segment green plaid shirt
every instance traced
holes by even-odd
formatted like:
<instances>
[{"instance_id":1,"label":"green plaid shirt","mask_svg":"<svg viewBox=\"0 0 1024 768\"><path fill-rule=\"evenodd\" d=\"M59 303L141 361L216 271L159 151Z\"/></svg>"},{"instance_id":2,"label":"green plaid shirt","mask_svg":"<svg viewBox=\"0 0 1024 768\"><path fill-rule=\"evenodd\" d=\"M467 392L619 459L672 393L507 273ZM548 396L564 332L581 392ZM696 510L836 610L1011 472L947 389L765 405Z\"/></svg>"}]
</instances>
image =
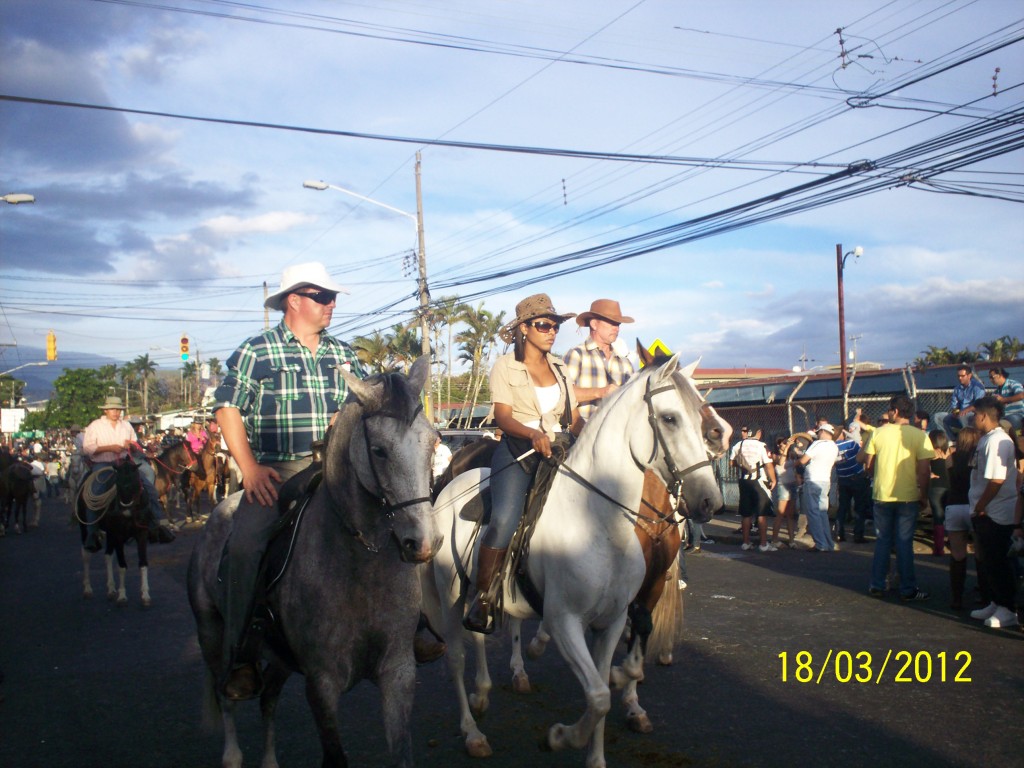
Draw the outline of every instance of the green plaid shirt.
<instances>
[{"instance_id":1,"label":"green plaid shirt","mask_svg":"<svg viewBox=\"0 0 1024 768\"><path fill-rule=\"evenodd\" d=\"M347 393L346 385L338 370L344 368L363 378L365 374L353 350L342 342L322 331L316 355L303 346L283 321L278 326L246 341L228 358L228 374L215 392L213 410L228 407L238 408L245 424L250 445L258 462L287 461L303 458L311 454L313 442L323 438L331 417L344 401Z\"/></svg>"}]
</instances>

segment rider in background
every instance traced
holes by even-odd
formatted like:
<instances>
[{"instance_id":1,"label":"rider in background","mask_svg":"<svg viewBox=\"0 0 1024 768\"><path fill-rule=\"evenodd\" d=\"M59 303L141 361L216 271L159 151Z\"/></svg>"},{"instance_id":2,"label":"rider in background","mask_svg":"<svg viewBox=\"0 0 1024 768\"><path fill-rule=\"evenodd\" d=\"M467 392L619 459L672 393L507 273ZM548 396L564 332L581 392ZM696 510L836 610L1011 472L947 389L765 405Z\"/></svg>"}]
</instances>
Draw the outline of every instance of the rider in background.
<instances>
[{"instance_id":1,"label":"rider in background","mask_svg":"<svg viewBox=\"0 0 1024 768\"><path fill-rule=\"evenodd\" d=\"M635 373L633 365L627 356L616 351L615 344L618 339L620 324L635 322L632 317L622 315L619 302L609 299L598 299L593 302L589 310L576 317L577 326L590 329L588 337L583 343L572 348L565 356L566 370L569 380L573 383L581 417L588 420L601 401L622 385Z\"/></svg>"},{"instance_id":2,"label":"rider in background","mask_svg":"<svg viewBox=\"0 0 1024 768\"><path fill-rule=\"evenodd\" d=\"M199 419L195 419L190 425L189 430L185 438L194 454L198 455L201 454L209 437L202 423Z\"/></svg>"},{"instance_id":3,"label":"rider in background","mask_svg":"<svg viewBox=\"0 0 1024 768\"><path fill-rule=\"evenodd\" d=\"M104 414L86 426L82 439L82 451L91 463L91 470L112 466L115 462L131 457L138 467L141 481L150 503L151 514L151 533L155 534L158 542L166 544L176 539L163 513L155 487L153 469L145 459L137 460L131 456L131 448L139 442L134 428L123 418L125 407L119 397L109 396L100 407ZM89 551L98 551L99 545L95 538L96 526L88 523L86 539L82 546Z\"/></svg>"},{"instance_id":4,"label":"rider in background","mask_svg":"<svg viewBox=\"0 0 1024 768\"><path fill-rule=\"evenodd\" d=\"M492 507L490 521L481 535L476 583L469 588L465 600L470 606L463 623L471 631L488 634L494 631L493 609L488 594L523 512L536 463L516 461L531 449L544 458L551 457L551 442L557 433L569 430L576 436L582 425L573 388L566 379L565 363L551 352L560 325L576 313L558 314L546 294L536 294L517 303L515 320L498 331L502 340L513 345L514 352L500 356L490 373L490 387L496 425L504 433L492 459L490 481Z\"/></svg>"}]
</instances>

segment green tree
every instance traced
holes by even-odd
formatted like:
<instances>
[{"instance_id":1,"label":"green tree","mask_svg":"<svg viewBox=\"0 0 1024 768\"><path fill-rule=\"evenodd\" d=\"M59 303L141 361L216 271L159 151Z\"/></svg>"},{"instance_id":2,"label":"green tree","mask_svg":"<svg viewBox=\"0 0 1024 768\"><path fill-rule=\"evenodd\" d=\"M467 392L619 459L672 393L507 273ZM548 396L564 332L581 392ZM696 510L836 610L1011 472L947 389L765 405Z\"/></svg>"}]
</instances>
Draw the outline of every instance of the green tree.
<instances>
[{"instance_id":1,"label":"green tree","mask_svg":"<svg viewBox=\"0 0 1024 768\"><path fill-rule=\"evenodd\" d=\"M53 382L53 395L48 402L43 417L45 429L70 428L74 423L83 427L100 415L99 406L111 390L110 382L115 380L115 366L105 366L99 369L64 369L64 373Z\"/></svg>"},{"instance_id":2,"label":"green tree","mask_svg":"<svg viewBox=\"0 0 1024 768\"><path fill-rule=\"evenodd\" d=\"M392 327L392 332L388 335L389 347L389 366L406 372L411 365L422 353L422 345L418 334L412 327L397 324Z\"/></svg>"},{"instance_id":3,"label":"green tree","mask_svg":"<svg viewBox=\"0 0 1024 768\"><path fill-rule=\"evenodd\" d=\"M483 383L489 372L489 362L496 345L498 332L504 323L504 311L496 315L485 309L482 301L476 308L468 307L460 318L467 327L456 336L456 340L460 345L459 359L470 363L470 403L468 412L460 419L460 425L464 420L468 424L481 392Z\"/></svg>"},{"instance_id":4,"label":"green tree","mask_svg":"<svg viewBox=\"0 0 1024 768\"><path fill-rule=\"evenodd\" d=\"M382 372L387 368L389 357L389 343L388 338L384 336L378 331L374 331L372 335L356 337L351 344L360 362L371 372Z\"/></svg>"},{"instance_id":5,"label":"green tree","mask_svg":"<svg viewBox=\"0 0 1024 768\"><path fill-rule=\"evenodd\" d=\"M5 374L0 377L0 401L10 407L14 407L22 399L26 382Z\"/></svg>"},{"instance_id":6,"label":"green tree","mask_svg":"<svg viewBox=\"0 0 1024 768\"><path fill-rule=\"evenodd\" d=\"M444 346L446 361L447 385L446 401L451 404L452 398L451 381L453 370L453 350L452 339L454 325L461 320L461 316L467 311L471 309L468 305L460 303L458 296L442 296L432 306L430 317L432 330L435 341L435 359L440 357L441 344L440 339L442 329L446 331L447 340ZM437 379L437 392L436 403L441 403L441 394L440 375Z\"/></svg>"},{"instance_id":7,"label":"green tree","mask_svg":"<svg viewBox=\"0 0 1024 768\"><path fill-rule=\"evenodd\" d=\"M1015 337L1005 335L997 339L979 344L978 347L984 357L993 362L1005 362L1015 360L1024 349L1021 341Z\"/></svg>"},{"instance_id":8,"label":"green tree","mask_svg":"<svg viewBox=\"0 0 1024 768\"><path fill-rule=\"evenodd\" d=\"M142 391L142 407L144 416L149 414L149 379L155 378L156 370L159 364L150 358L148 353L137 357L130 363L136 374L136 380L141 383Z\"/></svg>"}]
</instances>

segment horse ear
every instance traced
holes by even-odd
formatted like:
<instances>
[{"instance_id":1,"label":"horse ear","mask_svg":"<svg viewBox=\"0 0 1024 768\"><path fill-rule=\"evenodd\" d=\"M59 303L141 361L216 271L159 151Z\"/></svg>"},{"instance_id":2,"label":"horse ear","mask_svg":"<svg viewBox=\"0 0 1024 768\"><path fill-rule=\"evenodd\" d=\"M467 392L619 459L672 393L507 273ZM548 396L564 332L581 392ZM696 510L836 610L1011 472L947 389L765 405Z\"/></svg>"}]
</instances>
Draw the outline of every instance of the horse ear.
<instances>
[{"instance_id":1,"label":"horse ear","mask_svg":"<svg viewBox=\"0 0 1024 768\"><path fill-rule=\"evenodd\" d=\"M429 374L430 362L430 358L426 355L421 355L413 364L410 369L408 376L409 383L414 392L419 393L423 388Z\"/></svg>"},{"instance_id":2,"label":"horse ear","mask_svg":"<svg viewBox=\"0 0 1024 768\"><path fill-rule=\"evenodd\" d=\"M654 355L647 350L638 338L636 340L636 345L637 353L643 367L650 366L654 359Z\"/></svg>"},{"instance_id":3,"label":"horse ear","mask_svg":"<svg viewBox=\"0 0 1024 768\"><path fill-rule=\"evenodd\" d=\"M687 378L692 378L695 371L699 365L701 361L702 357L698 357L695 361L682 369L682 374Z\"/></svg>"},{"instance_id":4,"label":"horse ear","mask_svg":"<svg viewBox=\"0 0 1024 768\"><path fill-rule=\"evenodd\" d=\"M354 374L344 368L338 369L350 392L365 405L373 402L374 398L373 387L365 382Z\"/></svg>"}]
</instances>

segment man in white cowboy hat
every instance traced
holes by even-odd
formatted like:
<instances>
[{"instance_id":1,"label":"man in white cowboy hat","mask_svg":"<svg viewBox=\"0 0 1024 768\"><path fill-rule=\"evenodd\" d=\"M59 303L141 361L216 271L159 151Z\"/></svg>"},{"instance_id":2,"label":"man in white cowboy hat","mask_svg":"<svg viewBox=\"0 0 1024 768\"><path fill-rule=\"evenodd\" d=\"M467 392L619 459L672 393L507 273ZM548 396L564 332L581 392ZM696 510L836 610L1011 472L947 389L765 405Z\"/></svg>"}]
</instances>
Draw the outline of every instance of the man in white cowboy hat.
<instances>
[{"instance_id":1,"label":"man in white cowboy hat","mask_svg":"<svg viewBox=\"0 0 1024 768\"><path fill-rule=\"evenodd\" d=\"M634 318L622 315L619 303L611 299L598 299L591 303L590 309L576 317L576 322L580 327L589 329L589 335L584 343L572 348L565 356L568 377L573 382L581 416L587 420L602 400L618 387L625 383L635 371L631 362L625 355L617 352L613 346L618 337L620 324L634 322Z\"/></svg>"},{"instance_id":2,"label":"man in white cowboy hat","mask_svg":"<svg viewBox=\"0 0 1024 768\"><path fill-rule=\"evenodd\" d=\"M260 693L259 648L244 642L261 558L278 515L276 500L280 484L312 464L313 443L322 440L333 415L344 402L348 390L338 370L344 368L362 378L365 374L353 349L327 332L339 293L348 293L318 261L287 267L282 274L280 288L265 300L264 307L284 312L280 324L243 342L227 361L227 374L214 394L213 412L229 451L241 470L245 492L233 516L233 526L226 559L225 657L231 659L229 680L223 682L225 695L234 700L250 698Z\"/></svg>"},{"instance_id":3,"label":"man in white cowboy hat","mask_svg":"<svg viewBox=\"0 0 1024 768\"><path fill-rule=\"evenodd\" d=\"M131 448L139 442L134 428L123 417L125 409L121 399L115 396L107 396L100 408L103 414L87 426L82 437L82 452L91 463L92 470L110 466L115 462L131 456ZM146 460L136 460L142 484L149 499L152 516L151 530L158 542L167 544L175 539L166 519L155 488L153 469ZM87 536L83 546L90 551L98 551L95 526L90 524L87 528Z\"/></svg>"}]
</instances>

